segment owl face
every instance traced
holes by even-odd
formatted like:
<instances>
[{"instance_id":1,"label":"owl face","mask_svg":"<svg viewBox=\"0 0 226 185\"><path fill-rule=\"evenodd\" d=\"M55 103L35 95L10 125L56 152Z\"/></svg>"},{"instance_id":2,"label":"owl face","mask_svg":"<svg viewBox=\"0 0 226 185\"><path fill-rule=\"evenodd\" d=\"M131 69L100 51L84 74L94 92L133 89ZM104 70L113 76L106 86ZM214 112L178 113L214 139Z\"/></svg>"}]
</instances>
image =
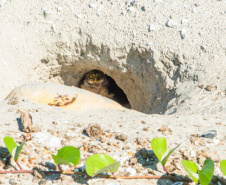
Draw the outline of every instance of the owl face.
<instances>
[{"instance_id":1,"label":"owl face","mask_svg":"<svg viewBox=\"0 0 226 185\"><path fill-rule=\"evenodd\" d=\"M98 85L103 84L106 80L106 75L102 72L97 70L93 70L95 71L92 71L86 74L86 78L85 79L88 83L94 85Z\"/></svg>"}]
</instances>

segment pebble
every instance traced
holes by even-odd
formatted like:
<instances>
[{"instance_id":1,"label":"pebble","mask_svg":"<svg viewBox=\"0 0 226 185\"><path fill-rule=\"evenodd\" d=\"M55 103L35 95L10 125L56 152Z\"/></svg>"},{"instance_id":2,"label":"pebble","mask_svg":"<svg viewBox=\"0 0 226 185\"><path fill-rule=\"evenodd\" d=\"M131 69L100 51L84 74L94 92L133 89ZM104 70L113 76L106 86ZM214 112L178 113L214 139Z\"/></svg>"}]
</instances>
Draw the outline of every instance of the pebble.
<instances>
[{"instance_id":1,"label":"pebble","mask_svg":"<svg viewBox=\"0 0 226 185\"><path fill-rule=\"evenodd\" d=\"M53 183L51 181L45 180L41 180L41 182L40 180L38 184L41 185L51 185Z\"/></svg>"},{"instance_id":2,"label":"pebble","mask_svg":"<svg viewBox=\"0 0 226 185\"><path fill-rule=\"evenodd\" d=\"M216 87L211 85L207 85L205 89L208 91L211 91L216 89Z\"/></svg>"},{"instance_id":3,"label":"pebble","mask_svg":"<svg viewBox=\"0 0 226 185\"><path fill-rule=\"evenodd\" d=\"M148 46L152 46L154 44L152 42L148 42L147 45Z\"/></svg>"},{"instance_id":4,"label":"pebble","mask_svg":"<svg viewBox=\"0 0 226 185\"><path fill-rule=\"evenodd\" d=\"M166 24L166 26L170 27L174 27L178 25L178 23L172 19L169 19Z\"/></svg>"},{"instance_id":5,"label":"pebble","mask_svg":"<svg viewBox=\"0 0 226 185\"><path fill-rule=\"evenodd\" d=\"M9 179L9 184L16 185L18 184L14 178L10 178L12 179Z\"/></svg>"},{"instance_id":6,"label":"pebble","mask_svg":"<svg viewBox=\"0 0 226 185\"><path fill-rule=\"evenodd\" d=\"M130 7L129 6L128 11L132 12L136 9L134 7Z\"/></svg>"},{"instance_id":7,"label":"pebble","mask_svg":"<svg viewBox=\"0 0 226 185\"><path fill-rule=\"evenodd\" d=\"M128 136L124 134L120 134L115 138L122 141L123 141L127 140Z\"/></svg>"},{"instance_id":8,"label":"pebble","mask_svg":"<svg viewBox=\"0 0 226 185\"><path fill-rule=\"evenodd\" d=\"M152 23L149 27L149 31L153 31L156 30L157 27L153 24Z\"/></svg>"},{"instance_id":9,"label":"pebble","mask_svg":"<svg viewBox=\"0 0 226 185\"><path fill-rule=\"evenodd\" d=\"M77 19L78 18L82 18L82 15L80 14L76 14Z\"/></svg>"},{"instance_id":10,"label":"pebble","mask_svg":"<svg viewBox=\"0 0 226 185\"><path fill-rule=\"evenodd\" d=\"M145 6L142 6L141 9L142 11L146 11L146 10Z\"/></svg>"},{"instance_id":11,"label":"pebble","mask_svg":"<svg viewBox=\"0 0 226 185\"><path fill-rule=\"evenodd\" d=\"M217 131L215 130L210 130L206 132L201 135L201 137L207 138L211 138L212 139L217 136Z\"/></svg>"},{"instance_id":12,"label":"pebble","mask_svg":"<svg viewBox=\"0 0 226 185\"><path fill-rule=\"evenodd\" d=\"M100 138L104 133L104 132L100 125L98 124L90 124L86 130L86 134L87 133L89 137L98 138Z\"/></svg>"},{"instance_id":13,"label":"pebble","mask_svg":"<svg viewBox=\"0 0 226 185\"><path fill-rule=\"evenodd\" d=\"M184 39L186 34L186 30L184 29L183 28L180 32L182 40L183 39Z\"/></svg>"},{"instance_id":14,"label":"pebble","mask_svg":"<svg viewBox=\"0 0 226 185\"><path fill-rule=\"evenodd\" d=\"M90 3L89 6L91 8L96 8L98 6L94 3Z\"/></svg>"},{"instance_id":15,"label":"pebble","mask_svg":"<svg viewBox=\"0 0 226 185\"><path fill-rule=\"evenodd\" d=\"M48 9L44 10L44 16L47 17L49 15L51 15L52 11Z\"/></svg>"},{"instance_id":16,"label":"pebble","mask_svg":"<svg viewBox=\"0 0 226 185\"><path fill-rule=\"evenodd\" d=\"M188 19L184 19L180 22L183 24L187 23L189 20Z\"/></svg>"}]
</instances>

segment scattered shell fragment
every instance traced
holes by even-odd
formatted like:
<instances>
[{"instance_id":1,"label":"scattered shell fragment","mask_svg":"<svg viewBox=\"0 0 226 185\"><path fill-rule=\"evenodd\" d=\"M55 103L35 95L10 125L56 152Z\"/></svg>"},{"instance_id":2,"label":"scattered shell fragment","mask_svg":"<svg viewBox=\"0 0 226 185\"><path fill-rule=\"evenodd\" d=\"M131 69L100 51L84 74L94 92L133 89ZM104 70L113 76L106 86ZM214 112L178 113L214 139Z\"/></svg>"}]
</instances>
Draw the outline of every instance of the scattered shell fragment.
<instances>
[{"instance_id":1,"label":"scattered shell fragment","mask_svg":"<svg viewBox=\"0 0 226 185\"><path fill-rule=\"evenodd\" d=\"M166 26L170 27L174 27L178 25L178 23L172 19L169 19L166 24Z\"/></svg>"},{"instance_id":2,"label":"scattered shell fragment","mask_svg":"<svg viewBox=\"0 0 226 185\"><path fill-rule=\"evenodd\" d=\"M82 18L82 14L76 14L77 19L78 18Z\"/></svg>"},{"instance_id":3,"label":"scattered shell fragment","mask_svg":"<svg viewBox=\"0 0 226 185\"><path fill-rule=\"evenodd\" d=\"M94 3L90 3L89 6L91 8L96 8L98 6Z\"/></svg>"}]
</instances>

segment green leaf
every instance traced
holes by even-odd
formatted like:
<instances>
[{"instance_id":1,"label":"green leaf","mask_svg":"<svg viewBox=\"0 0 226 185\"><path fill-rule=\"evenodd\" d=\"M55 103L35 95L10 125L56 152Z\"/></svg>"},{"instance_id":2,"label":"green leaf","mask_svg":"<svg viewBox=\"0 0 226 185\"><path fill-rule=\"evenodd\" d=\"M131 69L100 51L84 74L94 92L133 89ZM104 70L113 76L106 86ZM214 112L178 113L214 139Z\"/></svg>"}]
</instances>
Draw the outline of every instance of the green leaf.
<instances>
[{"instance_id":1,"label":"green leaf","mask_svg":"<svg viewBox=\"0 0 226 185\"><path fill-rule=\"evenodd\" d=\"M168 152L166 156L167 157L163 157L165 158L162 160L162 165L165 165L168 158L181 144L182 143L179 144Z\"/></svg>"},{"instance_id":2,"label":"green leaf","mask_svg":"<svg viewBox=\"0 0 226 185\"><path fill-rule=\"evenodd\" d=\"M17 160L19 155L22 149L24 144L25 144L25 141L24 141L20 144L22 145L17 146L17 147L14 159L15 159L16 162Z\"/></svg>"},{"instance_id":3,"label":"green leaf","mask_svg":"<svg viewBox=\"0 0 226 185\"><path fill-rule=\"evenodd\" d=\"M199 175L199 180L201 184L202 185L208 185L210 182L213 176L214 170L214 162L212 160L208 159L207 158L204 162L204 164L202 170L200 170Z\"/></svg>"},{"instance_id":4,"label":"green leaf","mask_svg":"<svg viewBox=\"0 0 226 185\"><path fill-rule=\"evenodd\" d=\"M13 157L16 162L17 160L19 155L25 142L25 141L20 144L22 145L18 146L17 145L13 139L11 137L7 136L6 136L3 141L4 141L5 144L12 157Z\"/></svg>"},{"instance_id":5,"label":"green leaf","mask_svg":"<svg viewBox=\"0 0 226 185\"><path fill-rule=\"evenodd\" d=\"M196 163L192 161L186 160L182 160L182 163L184 167L192 179L195 183L199 183L198 182L199 177L197 173L198 172L198 168Z\"/></svg>"},{"instance_id":6,"label":"green leaf","mask_svg":"<svg viewBox=\"0 0 226 185\"><path fill-rule=\"evenodd\" d=\"M220 166L221 170L226 177L226 160L222 160L220 163Z\"/></svg>"},{"instance_id":7,"label":"green leaf","mask_svg":"<svg viewBox=\"0 0 226 185\"><path fill-rule=\"evenodd\" d=\"M57 155L53 155L52 153L52 157L55 163L58 165L62 164L66 164L71 166L75 166L79 163L80 159L80 151L76 148L72 146L66 146L62 148L58 151Z\"/></svg>"},{"instance_id":8,"label":"green leaf","mask_svg":"<svg viewBox=\"0 0 226 185\"><path fill-rule=\"evenodd\" d=\"M86 171L88 175L92 177L95 176L100 173L107 172L115 172L119 169L120 165L120 162L115 162L113 158L108 155L102 154L94 154L87 159L86 164Z\"/></svg>"},{"instance_id":9,"label":"green leaf","mask_svg":"<svg viewBox=\"0 0 226 185\"><path fill-rule=\"evenodd\" d=\"M152 149L155 154L156 155L158 159L161 163L163 166L162 161L162 157L167 150L167 143L165 138L161 137L157 138L154 138L151 143Z\"/></svg>"}]
</instances>

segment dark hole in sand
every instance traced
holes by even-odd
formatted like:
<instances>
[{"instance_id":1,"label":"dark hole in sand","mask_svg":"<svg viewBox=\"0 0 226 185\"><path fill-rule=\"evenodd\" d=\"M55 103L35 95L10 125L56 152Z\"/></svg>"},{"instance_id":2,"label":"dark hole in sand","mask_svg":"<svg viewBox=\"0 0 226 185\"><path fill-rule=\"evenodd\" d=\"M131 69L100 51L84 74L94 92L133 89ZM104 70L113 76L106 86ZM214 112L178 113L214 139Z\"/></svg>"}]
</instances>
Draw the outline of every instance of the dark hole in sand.
<instances>
[{"instance_id":1,"label":"dark hole in sand","mask_svg":"<svg viewBox=\"0 0 226 185\"><path fill-rule=\"evenodd\" d=\"M131 108L131 106L128 100L126 95L122 89L116 84L115 80L106 74L104 73L106 75L107 79L109 82L108 91L109 89L109 94L113 93L114 95L114 96L113 100L117 102L123 106L127 108ZM94 71L95 70L91 70L91 71L87 72L80 81L79 86L80 87L86 76L86 74L92 71ZM98 71L100 71L99 69Z\"/></svg>"}]
</instances>

